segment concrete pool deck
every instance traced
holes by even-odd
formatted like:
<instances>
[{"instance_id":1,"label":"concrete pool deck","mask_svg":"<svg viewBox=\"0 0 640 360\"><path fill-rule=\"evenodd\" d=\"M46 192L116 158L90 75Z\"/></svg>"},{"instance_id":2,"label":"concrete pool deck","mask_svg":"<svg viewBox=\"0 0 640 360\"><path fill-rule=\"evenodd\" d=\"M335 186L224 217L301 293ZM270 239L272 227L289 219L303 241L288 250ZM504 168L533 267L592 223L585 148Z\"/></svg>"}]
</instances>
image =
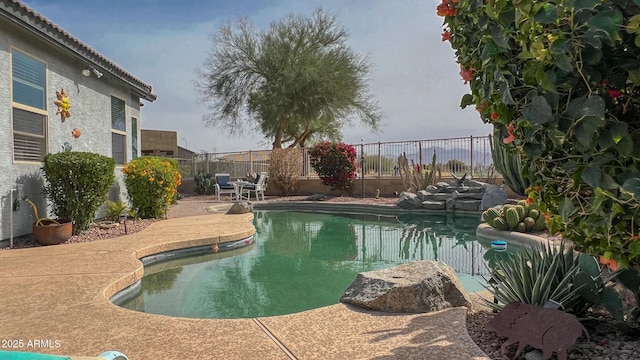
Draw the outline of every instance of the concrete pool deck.
<instances>
[{"instance_id":1,"label":"concrete pool deck","mask_svg":"<svg viewBox=\"0 0 640 360\"><path fill-rule=\"evenodd\" d=\"M112 349L121 352L131 359L414 359L489 360L470 337L466 328L466 309L456 308L428 314L394 314L370 312L340 304L289 315L251 319L188 319L141 313L124 309L112 304L108 300L112 295L140 279L144 270L139 258L160 252L242 239L253 234L252 214L237 215L207 214L206 208L221 203L187 201L170 208L169 219L156 222L141 232L113 239L85 243L0 251L0 341L21 340L24 345L19 348L0 347L0 351L18 351L77 356L71 359L84 359ZM27 347L34 340L41 340L42 345Z\"/></svg>"}]
</instances>

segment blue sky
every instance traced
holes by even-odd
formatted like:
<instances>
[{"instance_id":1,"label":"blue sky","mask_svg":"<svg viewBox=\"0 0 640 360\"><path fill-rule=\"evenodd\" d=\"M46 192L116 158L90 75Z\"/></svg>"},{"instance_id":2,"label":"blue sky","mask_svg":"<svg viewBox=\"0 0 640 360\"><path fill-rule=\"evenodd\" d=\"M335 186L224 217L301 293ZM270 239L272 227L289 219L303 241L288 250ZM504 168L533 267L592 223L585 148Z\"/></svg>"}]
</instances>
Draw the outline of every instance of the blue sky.
<instances>
[{"instance_id":1,"label":"blue sky","mask_svg":"<svg viewBox=\"0 0 640 360\"><path fill-rule=\"evenodd\" d=\"M461 111L459 104L461 96L469 91L459 76L459 69L449 44L441 41L442 19L436 15L437 0L216 0L210 1L172 0L22 0L29 6L126 70L152 86L159 99L153 103L146 103L142 110L142 129L177 130L179 144L197 152L226 151L268 149L271 145L259 134L246 133L241 136L230 136L225 129L205 127L201 118L207 111L206 106L198 103L193 83L196 79L195 70L201 66L212 46L210 38L223 22L236 20L239 16L246 17L259 29L266 29L270 23L281 19L290 13L310 15L317 6L335 14L349 34L349 45L360 54L368 56L373 66L369 84L371 94L377 99L383 114L381 131L375 133L355 122L343 131L345 141L350 143L413 140L490 134L491 127L482 123L476 111L470 108Z\"/></svg>"}]
</instances>

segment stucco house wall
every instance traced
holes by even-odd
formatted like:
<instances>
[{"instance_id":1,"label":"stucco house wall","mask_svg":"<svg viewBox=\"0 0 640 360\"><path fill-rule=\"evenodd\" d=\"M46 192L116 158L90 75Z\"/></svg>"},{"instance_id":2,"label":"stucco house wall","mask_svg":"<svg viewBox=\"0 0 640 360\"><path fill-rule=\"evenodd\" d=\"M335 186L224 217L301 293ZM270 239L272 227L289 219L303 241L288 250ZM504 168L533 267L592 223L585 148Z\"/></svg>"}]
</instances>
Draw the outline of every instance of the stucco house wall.
<instances>
[{"instance_id":1,"label":"stucco house wall","mask_svg":"<svg viewBox=\"0 0 640 360\"><path fill-rule=\"evenodd\" d=\"M24 195L37 205L41 218L50 213L42 213L46 207L46 201L41 192L44 180L40 169L42 162L15 161L13 151L12 70L12 50L17 50L46 64L46 110L48 117L46 127L46 153L62 152L66 141L72 146L72 151L86 151L112 157L112 143L111 102L112 96L125 101L126 137L125 163L140 154L141 96L150 101L155 100L155 95L151 93L151 87L140 89L127 83L128 79L139 81L113 63L16 0L0 0L0 240L9 239L12 228L14 237L31 233L35 217L32 209L26 201L19 201L19 209L15 210L11 200L17 193L12 191L19 183L24 185ZM66 90L71 105L69 118L62 122L60 116L56 114L56 91ZM121 173L122 165L116 165L116 182L108 197L125 199L126 190ZM92 65L101 72L102 76L98 77L93 73L87 77L81 71ZM75 128L81 129L80 138L74 138L71 131ZM29 21L44 30L40 33L29 27ZM132 118L136 119L136 135L132 134ZM132 140L137 137L137 149L133 148ZM63 39L49 39L47 34L57 36ZM79 46L80 51L72 48L74 44ZM139 95L147 90L148 94ZM71 44L68 48L65 43Z\"/></svg>"}]
</instances>

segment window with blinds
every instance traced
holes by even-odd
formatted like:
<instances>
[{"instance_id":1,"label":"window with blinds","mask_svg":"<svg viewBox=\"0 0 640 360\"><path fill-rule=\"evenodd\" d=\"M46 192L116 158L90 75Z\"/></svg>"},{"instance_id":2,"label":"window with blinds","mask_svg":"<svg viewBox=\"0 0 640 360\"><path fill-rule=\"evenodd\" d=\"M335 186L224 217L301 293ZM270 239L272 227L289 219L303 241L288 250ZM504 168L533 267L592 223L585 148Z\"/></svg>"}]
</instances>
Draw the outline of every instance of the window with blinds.
<instances>
[{"instance_id":1,"label":"window with blinds","mask_svg":"<svg viewBox=\"0 0 640 360\"><path fill-rule=\"evenodd\" d=\"M126 120L125 113L125 102L122 100L112 96L111 99L111 121L112 129L124 132L126 132L126 128L125 124Z\"/></svg>"},{"instance_id":2,"label":"window with blinds","mask_svg":"<svg viewBox=\"0 0 640 360\"><path fill-rule=\"evenodd\" d=\"M13 108L13 138L14 160L19 161L41 161L46 153L46 138L45 134L46 116L15 108Z\"/></svg>"},{"instance_id":3,"label":"window with blinds","mask_svg":"<svg viewBox=\"0 0 640 360\"><path fill-rule=\"evenodd\" d=\"M126 122L125 101L113 96L111 98L111 114L112 136L112 156L116 163L117 164L126 164Z\"/></svg>"},{"instance_id":4,"label":"window with blinds","mask_svg":"<svg viewBox=\"0 0 640 360\"><path fill-rule=\"evenodd\" d=\"M47 151L47 130L46 81L46 64L31 57L13 48L11 52L12 76L12 119L13 141L13 155L14 161L41 162Z\"/></svg>"},{"instance_id":5,"label":"window with blinds","mask_svg":"<svg viewBox=\"0 0 640 360\"><path fill-rule=\"evenodd\" d=\"M17 50L12 50L12 89L13 93L12 98L13 102L39 109L46 110L46 64L35 59Z\"/></svg>"}]
</instances>

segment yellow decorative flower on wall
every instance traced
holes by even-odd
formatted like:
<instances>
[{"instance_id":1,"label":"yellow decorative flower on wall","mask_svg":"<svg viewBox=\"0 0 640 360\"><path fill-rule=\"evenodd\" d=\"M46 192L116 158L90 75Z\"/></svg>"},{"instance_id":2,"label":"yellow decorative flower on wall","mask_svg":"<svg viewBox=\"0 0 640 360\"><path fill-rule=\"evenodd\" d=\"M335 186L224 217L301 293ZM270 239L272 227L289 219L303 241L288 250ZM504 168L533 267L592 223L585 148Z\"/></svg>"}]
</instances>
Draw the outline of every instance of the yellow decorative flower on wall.
<instances>
[{"instance_id":1,"label":"yellow decorative flower on wall","mask_svg":"<svg viewBox=\"0 0 640 360\"><path fill-rule=\"evenodd\" d=\"M56 115L60 114L62 122L71 116L69 110L71 106L69 100L68 96L63 88L60 92L56 91L57 100L53 103L58 107L57 110Z\"/></svg>"}]
</instances>

